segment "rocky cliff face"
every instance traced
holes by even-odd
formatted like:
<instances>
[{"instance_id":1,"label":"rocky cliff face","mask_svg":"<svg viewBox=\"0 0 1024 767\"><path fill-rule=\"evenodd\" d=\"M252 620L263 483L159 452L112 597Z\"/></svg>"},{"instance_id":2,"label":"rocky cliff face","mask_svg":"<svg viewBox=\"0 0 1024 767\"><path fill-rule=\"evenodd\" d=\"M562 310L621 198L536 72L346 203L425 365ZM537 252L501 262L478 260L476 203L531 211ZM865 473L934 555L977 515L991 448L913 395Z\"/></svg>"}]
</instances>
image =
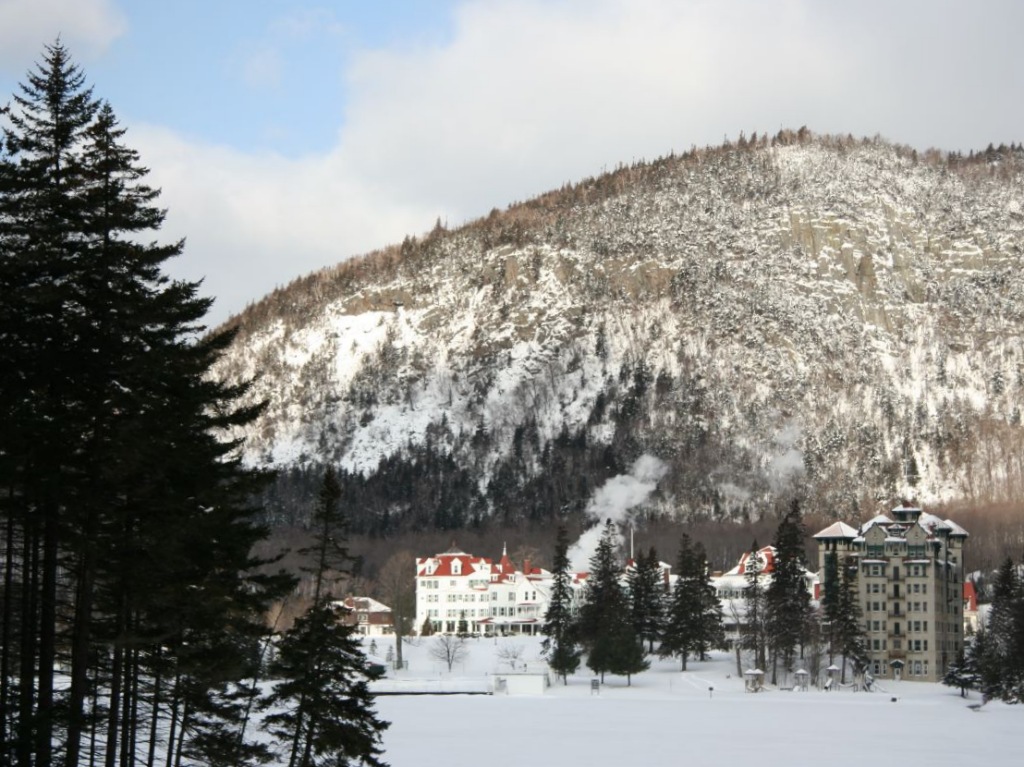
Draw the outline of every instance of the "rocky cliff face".
<instances>
[{"instance_id":1,"label":"rocky cliff face","mask_svg":"<svg viewBox=\"0 0 1024 767\"><path fill-rule=\"evenodd\" d=\"M1024 382L1024 263L1024 156L1014 146L969 159L924 155L883 143L782 133L772 141L761 139L628 167L540 197L450 232L444 230L301 280L263 300L234 321L240 333L218 372L232 379L255 377L253 396L270 401L268 412L246 437L247 461L288 468L334 461L364 488L440 460L465 488L457 492L399 491L388 501L374 490L375 516L407 522L426 506L459 505L452 526L498 514L549 517L579 511L594 486L648 452L668 465L648 514L754 514L781 493L797 492L818 510L845 514L909 494L920 500L1012 498L1024 488L1020 395Z\"/></svg>"}]
</instances>

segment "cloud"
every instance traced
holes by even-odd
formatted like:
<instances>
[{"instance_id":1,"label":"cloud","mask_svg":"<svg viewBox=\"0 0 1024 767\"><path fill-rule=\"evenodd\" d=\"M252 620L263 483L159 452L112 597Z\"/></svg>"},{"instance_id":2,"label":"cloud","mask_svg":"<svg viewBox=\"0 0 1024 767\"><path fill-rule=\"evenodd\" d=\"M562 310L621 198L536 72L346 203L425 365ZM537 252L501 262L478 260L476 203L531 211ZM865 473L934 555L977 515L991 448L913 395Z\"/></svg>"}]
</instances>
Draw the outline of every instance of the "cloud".
<instances>
[{"instance_id":1,"label":"cloud","mask_svg":"<svg viewBox=\"0 0 1024 767\"><path fill-rule=\"evenodd\" d=\"M212 318L216 322L291 279L393 241L397 232L425 231L432 219L424 209L394 204L347 171L344 159L336 155L295 160L267 154L252 157L226 147L197 144L158 127L141 126L130 129L127 142L138 149L146 165L152 169L149 182L163 191L159 204L169 210L162 235L164 242L187 237L184 255L168 267L176 278L205 279L203 294L217 298Z\"/></svg>"},{"instance_id":2,"label":"cloud","mask_svg":"<svg viewBox=\"0 0 1024 767\"><path fill-rule=\"evenodd\" d=\"M270 154L242 154L145 128L144 161L153 168L176 232L189 235L188 255L180 265L189 276L208 275L207 290L219 297L218 318L305 272L426 231L438 216L453 225L635 159L648 159L746 133L807 125L814 131L876 135L921 147L964 148L1020 139L1024 108L1008 95L1022 90L1024 70L1012 32L1024 24L1024 3L994 3L989 14L977 14L963 1L835 4L804 0L712 2L708 0L510 0L506 2L465 2L456 6L451 31L441 42L357 50L348 38L344 89L311 92L310 98L345 98L345 118L330 151L290 161ZM300 17L271 32L283 46L287 31L302 37L311 25ZM261 77L271 81L275 69L266 66Z\"/></svg>"},{"instance_id":3,"label":"cloud","mask_svg":"<svg viewBox=\"0 0 1024 767\"><path fill-rule=\"evenodd\" d=\"M38 60L42 46L53 42L58 36L73 50L77 60L86 61L95 58L105 51L128 28L125 19L110 0L1 0L0 5L0 69L20 75L24 72L25 62Z\"/></svg>"}]
</instances>

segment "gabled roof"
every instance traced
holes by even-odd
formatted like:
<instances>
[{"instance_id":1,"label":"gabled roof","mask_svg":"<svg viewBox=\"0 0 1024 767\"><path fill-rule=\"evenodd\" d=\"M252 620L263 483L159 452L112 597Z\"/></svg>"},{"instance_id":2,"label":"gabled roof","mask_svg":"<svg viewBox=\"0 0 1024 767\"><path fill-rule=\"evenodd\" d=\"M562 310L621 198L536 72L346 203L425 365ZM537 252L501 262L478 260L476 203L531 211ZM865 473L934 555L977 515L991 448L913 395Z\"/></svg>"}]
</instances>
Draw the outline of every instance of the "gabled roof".
<instances>
[{"instance_id":1,"label":"gabled roof","mask_svg":"<svg viewBox=\"0 0 1024 767\"><path fill-rule=\"evenodd\" d=\"M760 571L760 575L767 575L774 572L774 562L776 555L776 551L774 547L770 546L765 546L758 550L759 559L764 563ZM748 551L743 553L737 566L725 573L725 576L736 575L746 575L747 569L747 565L751 552Z\"/></svg>"},{"instance_id":2,"label":"gabled roof","mask_svg":"<svg viewBox=\"0 0 1024 767\"><path fill-rule=\"evenodd\" d=\"M450 553L446 552L433 558L418 559L417 576L464 577L480 574L481 571L489 573L492 566L491 560L483 557L477 557L463 553ZM428 564L433 561L436 565L433 572L429 572Z\"/></svg>"},{"instance_id":3,"label":"gabled roof","mask_svg":"<svg viewBox=\"0 0 1024 767\"><path fill-rule=\"evenodd\" d=\"M392 612L391 608L378 601L368 597L359 597L349 596L339 602L345 606L345 608L360 612Z\"/></svg>"},{"instance_id":4,"label":"gabled roof","mask_svg":"<svg viewBox=\"0 0 1024 767\"><path fill-rule=\"evenodd\" d=\"M857 529L841 521L837 521L812 537L816 539L852 539L857 537L858 533Z\"/></svg>"},{"instance_id":5,"label":"gabled roof","mask_svg":"<svg viewBox=\"0 0 1024 767\"><path fill-rule=\"evenodd\" d=\"M962 527L953 521L948 519L944 521L951 531L950 535L968 537L969 533Z\"/></svg>"},{"instance_id":6,"label":"gabled roof","mask_svg":"<svg viewBox=\"0 0 1024 767\"><path fill-rule=\"evenodd\" d=\"M879 514L861 525L860 530L860 534L862 535L873 526L876 525L888 526L895 522L884 514Z\"/></svg>"}]
</instances>

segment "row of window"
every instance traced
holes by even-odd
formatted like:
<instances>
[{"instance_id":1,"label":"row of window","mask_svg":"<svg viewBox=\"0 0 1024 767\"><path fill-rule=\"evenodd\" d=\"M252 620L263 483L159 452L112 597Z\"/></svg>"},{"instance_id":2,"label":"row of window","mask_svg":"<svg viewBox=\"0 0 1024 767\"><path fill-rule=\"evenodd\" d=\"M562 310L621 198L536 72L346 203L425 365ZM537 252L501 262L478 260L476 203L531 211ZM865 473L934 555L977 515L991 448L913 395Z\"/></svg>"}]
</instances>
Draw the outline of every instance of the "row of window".
<instances>
[{"instance_id":1,"label":"row of window","mask_svg":"<svg viewBox=\"0 0 1024 767\"><path fill-rule=\"evenodd\" d=\"M867 584L867 592L870 594L887 594L887 584L880 582L872 582ZM928 594L927 583L907 583L907 593Z\"/></svg>"},{"instance_id":2,"label":"row of window","mask_svg":"<svg viewBox=\"0 0 1024 767\"><path fill-rule=\"evenodd\" d=\"M494 591L489 593L470 593L466 594L460 593L450 593L446 595L446 602L450 603L457 602L478 602L497 601L499 598L499 591ZM523 593L522 597L523 601L537 601L537 591L528 591ZM429 603L439 602L440 595L427 593L424 597L425 601ZM518 595L514 592L507 592L507 601L511 602L515 602Z\"/></svg>"},{"instance_id":3,"label":"row of window","mask_svg":"<svg viewBox=\"0 0 1024 767\"><path fill-rule=\"evenodd\" d=\"M928 676L928 660L915 660L907 662L906 670L909 675L918 676ZM882 667L881 662L877 660L873 662L873 673L877 676L881 675Z\"/></svg>"}]
</instances>

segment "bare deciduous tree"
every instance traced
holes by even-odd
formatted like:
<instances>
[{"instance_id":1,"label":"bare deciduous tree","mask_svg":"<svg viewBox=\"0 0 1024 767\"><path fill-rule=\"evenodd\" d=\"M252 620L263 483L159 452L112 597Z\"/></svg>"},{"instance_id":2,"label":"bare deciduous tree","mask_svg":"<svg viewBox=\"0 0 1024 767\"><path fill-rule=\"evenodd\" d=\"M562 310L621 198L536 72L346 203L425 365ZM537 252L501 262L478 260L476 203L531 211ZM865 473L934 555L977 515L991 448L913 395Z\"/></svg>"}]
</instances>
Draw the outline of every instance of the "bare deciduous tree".
<instances>
[{"instance_id":1,"label":"bare deciduous tree","mask_svg":"<svg viewBox=\"0 0 1024 767\"><path fill-rule=\"evenodd\" d=\"M409 551L404 549L394 553L381 568L378 578L378 586L382 598L392 610L395 638L395 657L397 666L401 668L403 661L402 650L403 638L409 631L415 608L415 556Z\"/></svg>"},{"instance_id":2,"label":"bare deciduous tree","mask_svg":"<svg viewBox=\"0 0 1024 767\"><path fill-rule=\"evenodd\" d=\"M523 645L515 643L504 643L496 651L497 658L502 662L508 664L511 670L515 670L517 665L520 662L525 650Z\"/></svg>"},{"instance_id":3,"label":"bare deciduous tree","mask_svg":"<svg viewBox=\"0 0 1024 767\"><path fill-rule=\"evenodd\" d=\"M438 635L430 649L431 657L446 664L450 673L454 664L462 662L468 654L468 649L465 638L449 635Z\"/></svg>"}]
</instances>

